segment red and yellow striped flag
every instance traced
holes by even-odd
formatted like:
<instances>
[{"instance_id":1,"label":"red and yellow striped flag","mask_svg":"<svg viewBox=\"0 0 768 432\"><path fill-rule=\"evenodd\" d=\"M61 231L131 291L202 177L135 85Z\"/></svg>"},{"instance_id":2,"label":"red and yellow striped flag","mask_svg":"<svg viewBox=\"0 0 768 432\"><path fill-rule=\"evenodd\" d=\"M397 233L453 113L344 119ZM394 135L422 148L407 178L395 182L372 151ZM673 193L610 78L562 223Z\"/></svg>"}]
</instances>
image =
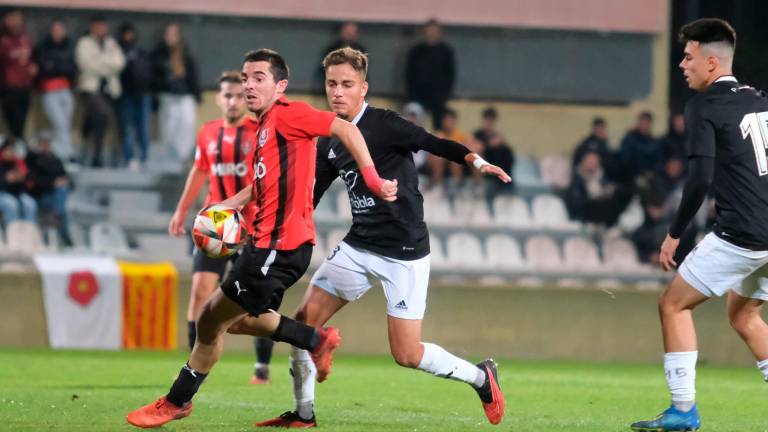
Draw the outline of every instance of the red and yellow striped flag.
<instances>
[{"instance_id":1,"label":"red and yellow striped flag","mask_svg":"<svg viewBox=\"0 0 768 432\"><path fill-rule=\"evenodd\" d=\"M177 346L177 325L176 321L177 307L177 284L178 276L173 263L158 263L148 264L118 261L121 270L123 279L122 332L122 343L124 349L149 349L174 350Z\"/></svg>"}]
</instances>

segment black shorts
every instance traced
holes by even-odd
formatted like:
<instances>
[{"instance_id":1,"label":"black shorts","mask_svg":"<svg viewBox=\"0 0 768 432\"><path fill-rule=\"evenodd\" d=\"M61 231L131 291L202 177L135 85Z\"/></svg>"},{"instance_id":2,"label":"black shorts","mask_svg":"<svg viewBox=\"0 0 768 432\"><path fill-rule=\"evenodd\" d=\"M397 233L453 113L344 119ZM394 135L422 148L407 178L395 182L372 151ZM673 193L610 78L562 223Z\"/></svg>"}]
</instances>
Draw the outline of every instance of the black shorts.
<instances>
[{"instance_id":1,"label":"black shorts","mask_svg":"<svg viewBox=\"0 0 768 432\"><path fill-rule=\"evenodd\" d=\"M194 249L193 256L193 273L202 272L210 272L218 274L220 280L222 280L228 264L230 262L235 263L241 252L236 253L229 257L223 258L212 258L208 256L203 252L196 248Z\"/></svg>"},{"instance_id":2,"label":"black shorts","mask_svg":"<svg viewBox=\"0 0 768 432\"><path fill-rule=\"evenodd\" d=\"M313 247L310 243L306 243L293 250L283 251L257 248L250 243L244 247L241 255L234 264L226 279L221 285L221 289L226 296L238 304L251 315L258 315L270 309L278 310L281 304L284 292L303 276L309 265Z\"/></svg>"}]
</instances>

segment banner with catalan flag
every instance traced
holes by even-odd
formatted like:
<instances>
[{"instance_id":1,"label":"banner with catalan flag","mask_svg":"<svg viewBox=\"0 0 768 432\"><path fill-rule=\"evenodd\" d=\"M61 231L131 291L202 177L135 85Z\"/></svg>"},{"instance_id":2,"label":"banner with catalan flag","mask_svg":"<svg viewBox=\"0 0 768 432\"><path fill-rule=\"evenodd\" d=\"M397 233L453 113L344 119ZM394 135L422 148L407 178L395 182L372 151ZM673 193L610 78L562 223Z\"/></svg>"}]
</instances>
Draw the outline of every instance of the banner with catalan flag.
<instances>
[{"instance_id":1,"label":"banner with catalan flag","mask_svg":"<svg viewBox=\"0 0 768 432\"><path fill-rule=\"evenodd\" d=\"M124 349L141 349L172 350L177 347L176 339L177 289L178 275L173 263L138 263L119 261L109 257L43 255L35 257L35 263L42 277L43 294L50 345L55 348Z\"/></svg>"}]
</instances>

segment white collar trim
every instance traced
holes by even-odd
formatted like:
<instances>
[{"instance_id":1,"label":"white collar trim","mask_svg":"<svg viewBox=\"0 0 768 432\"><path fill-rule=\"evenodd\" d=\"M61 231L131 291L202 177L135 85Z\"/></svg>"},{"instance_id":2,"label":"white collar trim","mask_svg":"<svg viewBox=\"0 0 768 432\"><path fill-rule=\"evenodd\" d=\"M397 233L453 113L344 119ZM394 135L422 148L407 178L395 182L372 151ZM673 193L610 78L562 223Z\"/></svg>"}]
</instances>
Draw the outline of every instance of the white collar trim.
<instances>
[{"instance_id":1,"label":"white collar trim","mask_svg":"<svg viewBox=\"0 0 768 432\"><path fill-rule=\"evenodd\" d=\"M368 103L364 101L361 109L351 122L352 123L356 125L360 120L368 106Z\"/></svg>"},{"instance_id":2,"label":"white collar trim","mask_svg":"<svg viewBox=\"0 0 768 432\"><path fill-rule=\"evenodd\" d=\"M738 82L736 78L735 77L731 75L726 75L728 76L723 76L719 78L714 81L715 83L720 82Z\"/></svg>"}]
</instances>

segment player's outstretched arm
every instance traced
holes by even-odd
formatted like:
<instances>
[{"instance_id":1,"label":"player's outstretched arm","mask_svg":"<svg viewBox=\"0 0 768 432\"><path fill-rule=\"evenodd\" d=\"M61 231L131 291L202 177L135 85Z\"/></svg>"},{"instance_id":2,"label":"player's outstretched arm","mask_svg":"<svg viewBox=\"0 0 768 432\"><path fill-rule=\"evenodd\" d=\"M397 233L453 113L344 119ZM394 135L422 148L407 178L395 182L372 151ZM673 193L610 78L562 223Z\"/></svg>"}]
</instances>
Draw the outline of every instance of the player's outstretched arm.
<instances>
[{"instance_id":1,"label":"player's outstretched arm","mask_svg":"<svg viewBox=\"0 0 768 432\"><path fill-rule=\"evenodd\" d=\"M198 169L196 166L193 166L188 175L185 186L174 213L169 224L168 230L170 235L175 236L180 236L185 234L184 224L189 208L192 204L197 196L201 188L206 181L207 173Z\"/></svg>"},{"instance_id":2,"label":"player's outstretched arm","mask_svg":"<svg viewBox=\"0 0 768 432\"><path fill-rule=\"evenodd\" d=\"M397 188L397 180L385 180L380 178L374 165L363 136L355 125L339 118L335 118L330 129L331 135L336 136L350 152L360 168L360 172L369 190L383 200L392 202L396 200Z\"/></svg>"},{"instance_id":3,"label":"player's outstretched arm","mask_svg":"<svg viewBox=\"0 0 768 432\"><path fill-rule=\"evenodd\" d=\"M252 200L253 196L253 183L241 190L236 194L228 198L220 203L222 205L240 210L248 203Z\"/></svg>"},{"instance_id":4,"label":"player's outstretched arm","mask_svg":"<svg viewBox=\"0 0 768 432\"><path fill-rule=\"evenodd\" d=\"M475 153L470 153L465 156L465 160L468 165L476 169L485 175L495 176L504 183L511 183L511 178L504 170L497 166L491 164L484 160L482 157Z\"/></svg>"}]
</instances>

